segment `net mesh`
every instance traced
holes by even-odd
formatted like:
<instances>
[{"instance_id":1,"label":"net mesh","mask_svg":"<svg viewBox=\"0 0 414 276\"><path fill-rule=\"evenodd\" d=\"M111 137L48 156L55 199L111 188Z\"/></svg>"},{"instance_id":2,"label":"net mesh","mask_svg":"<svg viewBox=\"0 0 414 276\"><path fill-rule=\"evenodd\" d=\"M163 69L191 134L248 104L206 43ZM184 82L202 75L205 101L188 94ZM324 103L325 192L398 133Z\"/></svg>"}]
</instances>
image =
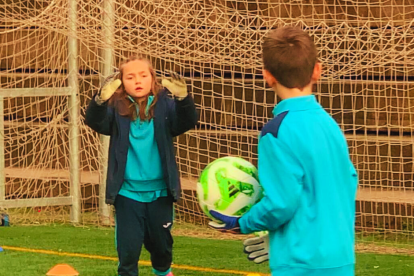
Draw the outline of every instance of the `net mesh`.
<instances>
[{"instance_id":1,"label":"net mesh","mask_svg":"<svg viewBox=\"0 0 414 276\"><path fill-rule=\"evenodd\" d=\"M196 181L202 169L210 162L219 157L231 155L241 156L257 165L257 139L260 128L272 117L271 111L278 100L266 87L261 76L261 40L270 29L286 25L296 25L309 32L316 42L324 69L321 80L315 90L318 99L345 131L350 147L352 159L360 174L360 188L358 194L356 227L361 236L376 237L387 240L410 240L414 231L413 212L413 137L414 95L412 75L414 67L413 30L414 4L407 0L374 1L327 0L307 1L237 0L194 0L114 1L114 40L109 40L103 33L104 17L110 15L102 1L81 0L77 2L78 77L81 116L93 94L97 92L102 79L103 49L112 47L115 59L114 66L130 55L142 54L149 58L161 77L167 69L185 76L200 114L200 123L197 129L179 137L176 143L178 161L183 183L183 199L177 205L177 220L205 224L205 218L199 210L195 193ZM72 35L68 26L68 1L52 0L5 0L0 3L0 96L3 100L3 134L5 173L5 200L65 196L69 195L69 119L68 96L36 96L39 90L31 90L29 97L14 93L19 88L50 88L58 90L68 86L68 36ZM99 223L99 165L102 159L99 153L99 136L84 125L83 118L78 123L80 130L80 147L82 223ZM69 206L47 206L9 209L18 223L68 221Z\"/></svg>"}]
</instances>

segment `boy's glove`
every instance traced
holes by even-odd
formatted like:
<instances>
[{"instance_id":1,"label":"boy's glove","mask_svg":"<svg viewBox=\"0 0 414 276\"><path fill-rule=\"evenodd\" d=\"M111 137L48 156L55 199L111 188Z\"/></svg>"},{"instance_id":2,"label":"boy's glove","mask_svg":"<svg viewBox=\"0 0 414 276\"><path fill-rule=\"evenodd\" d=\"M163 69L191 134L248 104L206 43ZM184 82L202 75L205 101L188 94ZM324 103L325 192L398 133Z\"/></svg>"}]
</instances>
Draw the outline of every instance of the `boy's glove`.
<instances>
[{"instance_id":1,"label":"boy's glove","mask_svg":"<svg viewBox=\"0 0 414 276\"><path fill-rule=\"evenodd\" d=\"M268 234L265 235L246 239L243 243L244 247L244 253L248 254L248 260L255 262L257 264L259 264L269 260L269 238Z\"/></svg>"},{"instance_id":2,"label":"boy's glove","mask_svg":"<svg viewBox=\"0 0 414 276\"><path fill-rule=\"evenodd\" d=\"M212 216L216 219L223 222L223 224L221 224L214 222L213 221L209 222L209 226L214 229L218 230L222 232L226 232L234 234L239 234L241 233L240 226L238 221L239 217L230 216L224 215L216 211L211 210L210 212L211 216Z\"/></svg>"},{"instance_id":3,"label":"boy's glove","mask_svg":"<svg viewBox=\"0 0 414 276\"><path fill-rule=\"evenodd\" d=\"M95 101L99 104L101 104L109 100L123 82L119 79L115 79L115 78L118 74L119 73L114 73L106 78L104 81L103 86L99 93L98 94L95 98Z\"/></svg>"},{"instance_id":4,"label":"boy's glove","mask_svg":"<svg viewBox=\"0 0 414 276\"><path fill-rule=\"evenodd\" d=\"M171 92L174 96L176 98L179 100L183 99L188 95L186 82L185 82L184 78L183 78L174 72L172 72L170 78L166 78L162 79L162 86L163 86Z\"/></svg>"}]
</instances>

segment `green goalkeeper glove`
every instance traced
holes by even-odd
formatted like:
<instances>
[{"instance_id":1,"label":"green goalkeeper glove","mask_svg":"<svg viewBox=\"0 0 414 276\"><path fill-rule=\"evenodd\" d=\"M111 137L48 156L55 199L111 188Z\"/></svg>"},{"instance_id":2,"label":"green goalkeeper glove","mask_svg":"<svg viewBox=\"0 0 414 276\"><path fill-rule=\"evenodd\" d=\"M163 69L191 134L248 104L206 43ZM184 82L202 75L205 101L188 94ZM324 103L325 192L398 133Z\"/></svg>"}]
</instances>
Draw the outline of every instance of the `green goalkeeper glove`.
<instances>
[{"instance_id":1,"label":"green goalkeeper glove","mask_svg":"<svg viewBox=\"0 0 414 276\"><path fill-rule=\"evenodd\" d=\"M186 82L185 82L184 78L173 72L170 78L166 78L162 79L162 86L169 90L174 96L176 98L179 100L183 99L188 95Z\"/></svg>"},{"instance_id":2,"label":"green goalkeeper glove","mask_svg":"<svg viewBox=\"0 0 414 276\"><path fill-rule=\"evenodd\" d=\"M267 234L260 236L246 239L243 243L244 247L244 253L248 254L248 260L252 261L257 264L259 264L269 260L269 238L268 234Z\"/></svg>"}]
</instances>

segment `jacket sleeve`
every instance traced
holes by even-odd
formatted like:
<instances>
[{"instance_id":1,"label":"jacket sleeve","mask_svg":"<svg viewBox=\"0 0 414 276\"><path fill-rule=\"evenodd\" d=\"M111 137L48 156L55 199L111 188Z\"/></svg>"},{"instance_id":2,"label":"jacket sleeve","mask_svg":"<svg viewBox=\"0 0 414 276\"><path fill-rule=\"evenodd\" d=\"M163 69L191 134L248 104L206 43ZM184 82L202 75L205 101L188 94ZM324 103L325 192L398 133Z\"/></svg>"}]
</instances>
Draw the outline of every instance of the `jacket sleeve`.
<instances>
[{"instance_id":1,"label":"jacket sleeve","mask_svg":"<svg viewBox=\"0 0 414 276\"><path fill-rule=\"evenodd\" d=\"M85 120L86 125L87 125L97 132L104 135L111 135L112 130L112 126L114 118L114 113L113 108L110 107L105 103L99 106L96 102L94 97L89 104L86 111Z\"/></svg>"},{"instance_id":2,"label":"jacket sleeve","mask_svg":"<svg viewBox=\"0 0 414 276\"><path fill-rule=\"evenodd\" d=\"M241 217L239 221L242 233L248 233L265 230L274 231L290 220L296 212L298 205L300 196L303 190L302 180L304 174L302 166L285 143L275 137L271 134L267 134L260 139L258 149L258 164L259 180L264 190L265 194L261 201L254 205L246 214Z\"/></svg>"},{"instance_id":3,"label":"jacket sleeve","mask_svg":"<svg viewBox=\"0 0 414 276\"><path fill-rule=\"evenodd\" d=\"M198 122L198 115L196 110L194 100L190 94L185 98L180 101L176 99L170 101L169 107L169 111L171 122L171 133L173 137L180 135L184 133L189 130L194 128Z\"/></svg>"}]
</instances>

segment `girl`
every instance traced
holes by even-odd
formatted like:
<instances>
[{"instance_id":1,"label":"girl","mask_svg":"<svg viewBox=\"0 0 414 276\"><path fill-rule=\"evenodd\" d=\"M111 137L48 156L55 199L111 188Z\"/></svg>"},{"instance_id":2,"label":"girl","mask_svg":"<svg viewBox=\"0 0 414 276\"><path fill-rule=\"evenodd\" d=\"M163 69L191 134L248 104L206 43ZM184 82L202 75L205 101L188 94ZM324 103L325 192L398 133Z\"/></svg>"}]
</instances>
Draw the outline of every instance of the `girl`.
<instances>
[{"instance_id":1,"label":"girl","mask_svg":"<svg viewBox=\"0 0 414 276\"><path fill-rule=\"evenodd\" d=\"M86 124L99 133L111 136L109 150L106 196L106 203L114 205L116 218L116 237L119 262L118 272L119 276L138 276L138 262L143 244L150 254L154 275L173 275L171 271L173 239L170 232L173 221L173 204L180 196L180 180L174 152L173 138L193 128L197 123L197 115L193 99L188 93L185 81L176 75L171 80L163 79L162 84L166 89L159 90L155 72L148 60L138 57L132 57L119 67L120 74L117 79L109 81L91 101L86 112ZM168 90L174 95L175 99L167 97Z\"/></svg>"}]
</instances>

